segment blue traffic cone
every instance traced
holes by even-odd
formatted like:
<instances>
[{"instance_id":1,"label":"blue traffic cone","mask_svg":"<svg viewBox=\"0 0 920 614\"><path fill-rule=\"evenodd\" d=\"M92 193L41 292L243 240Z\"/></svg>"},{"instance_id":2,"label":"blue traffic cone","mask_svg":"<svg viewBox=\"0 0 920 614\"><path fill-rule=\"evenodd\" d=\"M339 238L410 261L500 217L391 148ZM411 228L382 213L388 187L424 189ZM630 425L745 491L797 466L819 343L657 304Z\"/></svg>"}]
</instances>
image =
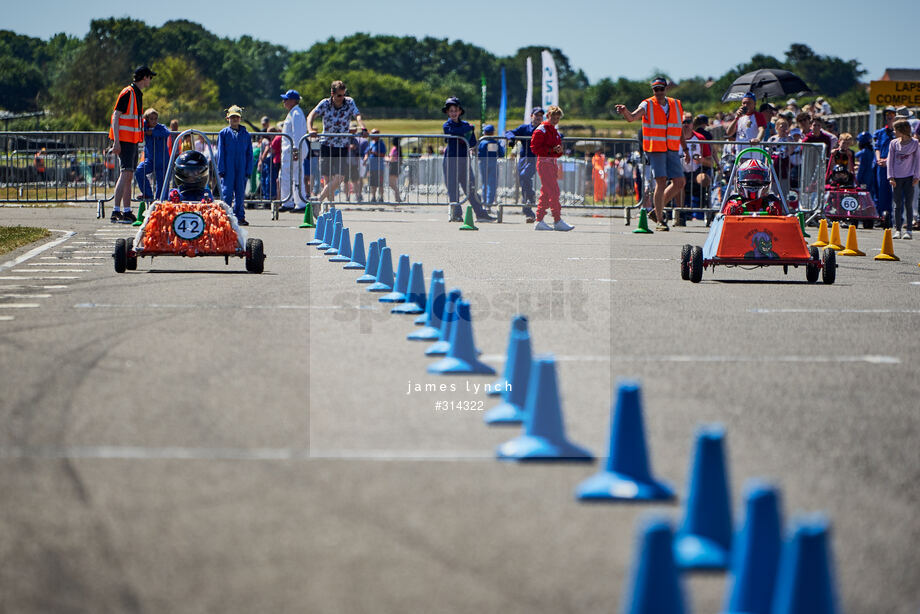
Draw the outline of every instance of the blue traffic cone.
<instances>
[{"instance_id":1,"label":"blue traffic cone","mask_svg":"<svg viewBox=\"0 0 920 614\"><path fill-rule=\"evenodd\" d=\"M438 340L426 349L425 355L432 356L445 356L450 348L450 341L453 324L456 319L456 304L462 297L460 289L452 289L447 295L441 315L441 325Z\"/></svg>"},{"instance_id":2,"label":"blue traffic cone","mask_svg":"<svg viewBox=\"0 0 920 614\"><path fill-rule=\"evenodd\" d=\"M333 205L330 210L333 215L333 224L338 223L343 223L343 218L342 211L337 208Z\"/></svg>"},{"instance_id":3,"label":"blue traffic cone","mask_svg":"<svg viewBox=\"0 0 920 614\"><path fill-rule=\"evenodd\" d=\"M451 329L450 347L445 358L438 361L428 367L428 373L437 374L446 374L457 373L494 375L496 370L478 360L478 353L474 342L469 301L459 300L456 305L456 312L457 316Z\"/></svg>"},{"instance_id":4,"label":"blue traffic cone","mask_svg":"<svg viewBox=\"0 0 920 614\"><path fill-rule=\"evenodd\" d=\"M350 263L352 260L352 256L350 234L349 228L344 227L341 232L338 250L338 254L329 259L329 262L341 262Z\"/></svg>"},{"instance_id":5,"label":"blue traffic cone","mask_svg":"<svg viewBox=\"0 0 920 614\"><path fill-rule=\"evenodd\" d=\"M407 298L408 284L410 272L410 259L407 254L403 254L399 257L395 281L391 292L379 298L379 302L392 303L400 303L405 302Z\"/></svg>"},{"instance_id":6,"label":"blue traffic cone","mask_svg":"<svg viewBox=\"0 0 920 614\"><path fill-rule=\"evenodd\" d=\"M491 385L491 389L486 394L489 396L501 396L510 381L513 368L513 339L516 331L527 331L527 320L526 316L520 314L513 317L508 341L506 355L506 359L502 375Z\"/></svg>"},{"instance_id":7,"label":"blue traffic cone","mask_svg":"<svg viewBox=\"0 0 920 614\"><path fill-rule=\"evenodd\" d=\"M530 335L526 325L527 321L525 317L518 315L512 321L511 333L508 346L508 358L505 365L504 376L500 381L505 382L502 394L502 402L484 414L484 421L488 424L510 425L523 423L525 416L524 407L527 397L527 385L531 370L532 356Z\"/></svg>"},{"instance_id":8,"label":"blue traffic cone","mask_svg":"<svg viewBox=\"0 0 920 614\"><path fill-rule=\"evenodd\" d=\"M684 614L686 610L681 582L673 557L673 536L671 527L668 521L659 517L647 517L642 520L636 552L627 591L621 609L624 614Z\"/></svg>"},{"instance_id":9,"label":"blue traffic cone","mask_svg":"<svg viewBox=\"0 0 920 614\"><path fill-rule=\"evenodd\" d=\"M368 250L366 266L365 267L365 274L356 280L357 283L372 283L376 282L376 272L379 267L379 246L377 242L371 242Z\"/></svg>"},{"instance_id":10,"label":"blue traffic cone","mask_svg":"<svg viewBox=\"0 0 920 614\"><path fill-rule=\"evenodd\" d=\"M618 383L616 404L611 410L611 426L607 462L604 470L585 480L576 488L576 497L581 500L594 501L605 501L624 500L628 501L653 500L663 501L675 498L673 488L665 482L656 479L652 474L648 455L642 415L640 385L634 381L622 381Z\"/></svg>"},{"instance_id":11,"label":"blue traffic cone","mask_svg":"<svg viewBox=\"0 0 920 614\"><path fill-rule=\"evenodd\" d=\"M727 569L731 561L732 529L730 498L724 447L724 428L720 425L706 425L698 429L693 462L686 499L684 520L675 537L675 560L679 568L686 569L717 570Z\"/></svg>"},{"instance_id":12,"label":"blue traffic cone","mask_svg":"<svg viewBox=\"0 0 920 614\"><path fill-rule=\"evenodd\" d=\"M384 246L380 253L379 264L376 276L376 282L372 284L368 287L368 291L373 292L391 292L394 284L390 248Z\"/></svg>"},{"instance_id":13,"label":"blue traffic cone","mask_svg":"<svg viewBox=\"0 0 920 614\"><path fill-rule=\"evenodd\" d=\"M426 309L428 320L428 325L408 335L406 339L428 341L437 340L440 335L440 329L442 324L441 317L446 299L443 278L434 277L434 271L427 298Z\"/></svg>"},{"instance_id":14,"label":"blue traffic cone","mask_svg":"<svg viewBox=\"0 0 920 614\"><path fill-rule=\"evenodd\" d=\"M769 484L752 479L745 487L745 515L744 522L734 539L732 561L724 614L770 614L780 556L781 534L781 520L779 494L776 488Z\"/></svg>"},{"instance_id":15,"label":"blue traffic cone","mask_svg":"<svg viewBox=\"0 0 920 614\"><path fill-rule=\"evenodd\" d=\"M316 246L316 249L325 251L332 247L334 232L334 225L335 227L334 217L328 217L324 226L323 242Z\"/></svg>"},{"instance_id":16,"label":"blue traffic cone","mask_svg":"<svg viewBox=\"0 0 920 614\"><path fill-rule=\"evenodd\" d=\"M329 248L325 250L324 255L329 256L333 256L338 255L343 226L342 222L335 222L332 240Z\"/></svg>"},{"instance_id":17,"label":"blue traffic cone","mask_svg":"<svg viewBox=\"0 0 920 614\"><path fill-rule=\"evenodd\" d=\"M386 240L383 236L377 239L377 241L379 250L382 250L382 248L387 246Z\"/></svg>"},{"instance_id":18,"label":"blue traffic cone","mask_svg":"<svg viewBox=\"0 0 920 614\"><path fill-rule=\"evenodd\" d=\"M443 270L439 269L432 270L431 286L429 290L425 313L421 314L414 320L414 324L418 326L430 326L429 320L432 314L431 307L432 296L434 287L434 283L436 279L440 279L443 284ZM440 316L440 310L434 315ZM439 325L434 327L439 329Z\"/></svg>"},{"instance_id":19,"label":"blue traffic cone","mask_svg":"<svg viewBox=\"0 0 920 614\"><path fill-rule=\"evenodd\" d=\"M829 541L829 522L823 515L817 514L797 519L790 537L783 545L772 607L772 614L836 614L838 610L834 577Z\"/></svg>"},{"instance_id":20,"label":"blue traffic cone","mask_svg":"<svg viewBox=\"0 0 920 614\"><path fill-rule=\"evenodd\" d=\"M324 213L319 216L317 220L315 229L314 238L306 243L306 245L320 245L323 241L323 237L327 215Z\"/></svg>"},{"instance_id":21,"label":"blue traffic cone","mask_svg":"<svg viewBox=\"0 0 920 614\"><path fill-rule=\"evenodd\" d=\"M422 263L418 262L412 264L406 296L407 298L405 302L392 308L390 313L411 314L417 314L424 313L426 306L426 297L424 285L424 276Z\"/></svg>"},{"instance_id":22,"label":"blue traffic cone","mask_svg":"<svg viewBox=\"0 0 920 614\"><path fill-rule=\"evenodd\" d=\"M570 461L593 461L593 455L587 450L569 441L566 437L556 378L555 359L551 354L534 357L527 387L524 434L500 445L497 449L497 457L502 460L535 461L565 460Z\"/></svg>"},{"instance_id":23,"label":"blue traffic cone","mask_svg":"<svg viewBox=\"0 0 920 614\"><path fill-rule=\"evenodd\" d=\"M357 232L354 239L354 245L352 252L351 261L342 268L348 270L353 269L357 270L366 268L365 252L363 236L363 233Z\"/></svg>"}]
</instances>

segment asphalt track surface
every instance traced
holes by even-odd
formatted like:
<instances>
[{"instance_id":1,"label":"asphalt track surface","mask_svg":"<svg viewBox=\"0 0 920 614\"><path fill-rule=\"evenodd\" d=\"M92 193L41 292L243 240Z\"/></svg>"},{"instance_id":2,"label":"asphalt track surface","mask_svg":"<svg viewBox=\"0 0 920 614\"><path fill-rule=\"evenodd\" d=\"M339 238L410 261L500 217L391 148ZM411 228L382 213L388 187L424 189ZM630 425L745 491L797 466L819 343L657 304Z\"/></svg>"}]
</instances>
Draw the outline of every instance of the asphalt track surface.
<instances>
[{"instance_id":1,"label":"asphalt track surface","mask_svg":"<svg viewBox=\"0 0 920 614\"><path fill-rule=\"evenodd\" d=\"M436 401L495 402L466 389L493 379L426 375L425 344L405 341L413 316L391 315L346 272L303 244L313 233L297 229L293 215L272 223L266 211L250 211L250 236L263 238L268 256L264 275L246 274L241 259L142 259L137 272L115 275L109 256L115 237L130 235L128 227L93 220L93 208L0 209L0 223L37 225L76 233L52 249L0 272L0 493L0 610L11 612L617 612L635 553L637 519L653 510L680 521L681 505L581 505L572 498L575 486L598 469L584 464L514 465L493 460L495 447L519 430L485 427L479 411L435 411ZM858 232L866 258L840 258L836 285L805 284L803 269L706 270L701 285L679 280L677 256L682 243L702 244L707 230L698 222L666 234L635 235L618 219L567 216L577 229L569 233L536 233L517 216L461 234L441 210L344 210L346 225L424 263L426 277L436 268L471 301L475 339L487 362L501 369L510 318L516 312L528 314L535 353L555 353L568 435L604 460L615 380L625 377L641 380L652 469L684 494L694 432L700 423L724 423L736 521L744 482L764 476L781 487L785 516L824 510L833 525L832 550L840 599L846 612L916 612L920 602L920 377L920 241L894 241L901 263L874 262L882 232ZM685 575L685 591L694 612L720 612L725 575ZM411 383L456 384L456 393L407 392ZM32 247L0 257L2 265Z\"/></svg>"}]
</instances>

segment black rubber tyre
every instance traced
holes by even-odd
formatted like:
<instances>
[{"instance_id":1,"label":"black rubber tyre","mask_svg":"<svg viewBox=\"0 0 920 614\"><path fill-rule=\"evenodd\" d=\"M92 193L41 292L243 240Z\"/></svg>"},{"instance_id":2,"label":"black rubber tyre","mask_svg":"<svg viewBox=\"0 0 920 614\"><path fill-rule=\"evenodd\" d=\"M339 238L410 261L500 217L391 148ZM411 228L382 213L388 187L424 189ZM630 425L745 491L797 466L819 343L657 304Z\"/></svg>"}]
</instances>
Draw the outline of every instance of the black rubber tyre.
<instances>
[{"instance_id":1,"label":"black rubber tyre","mask_svg":"<svg viewBox=\"0 0 920 614\"><path fill-rule=\"evenodd\" d=\"M680 265L681 279L686 280L690 280L690 262L692 247L689 243L682 246L680 258Z\"/></svg>"},{"instance_id":2,"label":"black rubber tyre","mask_svg":"<svg viewBox=\"0 0 920 614\"><path fill-rule=\"evenodd\" d=\"M260 239L248 238L246 246L246 254L245 258L246 264L246 270L253 273L260 274L264 271L264 258L263 243Z\"/></svg>"},{"instance_id":3,"label":"black rubber tyre","mask_svg":"<svg viewBox=\"0 0 920 614\"><path fill-rule=\"evenodd\" d=\"M808 283L816 283L820 274L820 267L817 265L820 258L820 253L817 247L811 246L809 249L810 256L813 261L806 264L806 279Z\"/></svg>"},{"instance_id":4,"label":"black rubber tyre","mask_svg":"<svg viewBox=\"0 0 920 614\"><path fill-rule=\"evenodd\" d=\"M703 259L702 248L698 246L693 246L691 250L690 269L690 281L694 283L698 283L701 281L703 272Z\"/></svg>"},{"instance_id":5,"label":"black rubber tyre","mask_svg":"<svg viewBox=\"0 0 920 614\"><path fill-rule=\"evenodd\" d=\"M127 270L133 271L137 270L138 261L137 256L132 256L128 255L134 250L133 246L134 238L128 238L126 244L126 266Z\"/></svg>"},{"instance_id":6,"label":"black rubber tyre","mask_svg":"<svg viewBox=\"0 0 920 614\"><path fill-rule=\"evenodd\" d=\"M875 220L871 219L867 219L863 221L863 225L864 229L873 229L875 224Z\"/></svg>"},{"instance_id":7,"label":"black rubber tyre","mask_svg":"<svg viewBox=\"0 0 920 614\"><path fill-rule=\"evenodd\" d=\"M115 241L115 247L113 255L114 261L114 266L116 273L124 273L127 265L127 248L125 239L120 238Z\"/></svg>"},{"instance_id":8,"label":"black rubber tyre","mask_svg":"<svg viewBox=\"0 0 920 614\"><path fill-rule=\"evenodd\" d=\"M825 248L823 254L823 259L822 282L829 285L834 283L836 278L836 254L835 250L829 248Z\"/></svg>"}]
</instances>

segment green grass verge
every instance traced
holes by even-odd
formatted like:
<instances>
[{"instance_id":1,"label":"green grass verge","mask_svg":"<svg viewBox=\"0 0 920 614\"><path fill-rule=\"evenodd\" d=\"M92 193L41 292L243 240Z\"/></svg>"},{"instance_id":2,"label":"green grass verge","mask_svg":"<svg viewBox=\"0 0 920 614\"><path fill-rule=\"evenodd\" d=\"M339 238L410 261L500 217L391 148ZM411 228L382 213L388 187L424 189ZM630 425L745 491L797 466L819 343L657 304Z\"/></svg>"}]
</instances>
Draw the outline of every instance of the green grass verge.
<instances>
[{"instance_id":1,"label":"green grass verge","mask_svg":"<svg viewBox=\"0 0 920 614\"><path fill-rule=\"evenodd\" d=\"M6 253L33 242L50 236L50 232L44 228L16 226L15 227L5 226L0 226L0 254Z\"/></svg>"}]
</instances>

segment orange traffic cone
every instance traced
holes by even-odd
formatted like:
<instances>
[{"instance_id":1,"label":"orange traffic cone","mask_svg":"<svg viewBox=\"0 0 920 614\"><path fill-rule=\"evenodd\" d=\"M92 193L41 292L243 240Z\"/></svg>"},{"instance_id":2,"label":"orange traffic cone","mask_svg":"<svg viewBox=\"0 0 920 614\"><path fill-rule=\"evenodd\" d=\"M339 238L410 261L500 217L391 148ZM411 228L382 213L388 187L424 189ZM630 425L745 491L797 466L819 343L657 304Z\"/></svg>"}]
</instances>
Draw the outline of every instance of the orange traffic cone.
<instances>
[{"instance_id":1,"label":"orange traffic cone","mask_svg":"<svg viewBox=\"0 0 920 614\"><path fill-rule=\"evenodd\" d=\"M878 255L874 257L874 260L897 261L901 260L893 253L893 243L891 229L887 227L884 231L882 246L881 251Z\"/></svg>"},{"instance_id":2,"label":"orange traffic cone","mask_svg":"<svg viewBox=\"0 0 920 614\"><path fill-rule=\"evenodd\" d=\"M865 253L859 250L857 241L856 226L851 224L848 229L846 245L844 250L840 251L838 255L845 256L865 256Z\"/></svg>"},{"instance_id":3,"label":"orange traffic cone","mask_svg":"<svg viewBox=\"0 0 920 614\"><path fill-rule=\"evenodd\" d=\"M816 241L810 244L811 246L820 247L824 247L828 246L828 234L827 223L826 219L821 219L819 223L818 237Z\"/></svg>"},{"instance_id":4,"label":"orange traffic cone","mask_svg":"<svg viewBox=\"0 0 920 614\"><path fill-rule=\"evenodd\" d=\"M836 251L839 251L843 249L840 238L840 229L839 222L835 221L832 224L830 240L827 245L827 247Z\"/></svg>"}]
</instances>

